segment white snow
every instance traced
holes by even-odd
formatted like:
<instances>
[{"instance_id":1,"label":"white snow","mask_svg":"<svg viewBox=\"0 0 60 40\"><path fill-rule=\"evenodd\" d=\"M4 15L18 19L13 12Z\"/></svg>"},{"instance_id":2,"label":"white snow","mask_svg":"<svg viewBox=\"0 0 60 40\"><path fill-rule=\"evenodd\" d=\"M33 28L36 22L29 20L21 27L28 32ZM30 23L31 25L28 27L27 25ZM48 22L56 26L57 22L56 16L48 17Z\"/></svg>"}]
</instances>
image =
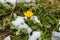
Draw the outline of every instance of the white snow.
<instances>
[{"instance_id":1,"label":"white snow","mask_svg":"<svg viewBox=\"0 0 60 40\"><path fill-rule=\"evenodd\" d=\"M21 23L19 27L18 25L18 31L15 33L18 34L19 33L21 28L25 28L27 31L29 35L32 31L33 30L29 27L27 27L29 26L25 23L22 24Z\"/></svg>"},{"instance_id":2,"label":"white snow","mask_svg":"<svg viewBox=\"0 0 60 40\"><path fill-rule=\"evenodd\" d=\"M31 37L30 36L29 40L37 40L41 35L41 33L37 31L33 31L33 33Z\"/></svg>"},{"instance_id":3,"label":"white snow","mask_svg":"<svg viewBox=\"0 0 60 40\"><path fill-rule=\"evenodd\" d=\"M53 31L55 32L51 33L54 35L52 36L56 36L60 37L60 32Z\"/></svg>"},{"instance_id":4,"label":"white snow","mask_svg":"<svg viewBox=\"0 0 60 40\"><path fill-rule=\"evenodd\" d=\"M26 0L26 2L31 2L31 0Z\"/></svg>"},{"instance_id":5,"label":"white snow","mask_svg":"<svg viewBox=\"0 0 60 40\"><path fill-rule=\"evenodd\" d=\"M60 32L58 32L54 31L52 34L52 40L59 40L60 38Z\"/></svg>"},{"instance_id":6,"label":"white snow","mask_svg":"<svg viewBox=\"0 0 60 40\"><path fill-rule=\"evenodd\" d=\"M25 28L29 34L32 30L29 26L28 28L28 25L24 22L24 18L27 18L25 17L18 16L16 20L12 21L12 24L16 26L16 27L19 31L21 28ZM38 16L33 16L32 20L33 20L40 23L40 22L37 17ZM16 34L20 33L19 32L18 30L17 32Z\"/></svg>"},{"instance_id":7,"label":"white snow","mask_svg":"<svg viewBox=\"0 0 60 40\"><path fill-rule=\"evenodd\" d=\"M15 4L16 2L16 0L6 0L6 2L9 2Z\"/></svg>"},{"instance_id":8,"label":"white snow","mask_svg":"<svg viewBox=\"0 0 60 40\"><path fill-rule=\"evenodd\" d=\"M1 3L5 2L9 2L14 4L15 2L16 4L16 0L0 0L0 2L3 2ZM30 1L35 2L35 0L34 0L17 0L17 2L32 2Z\"/></svg>"},{"instance_id":9,"label":"white snow","mask_svg":"<svg viewBox=\"0 0 60 40\"><path fill-rule=\"evenodd\" d=\"M32 20L34 20L36 22L40 23L40 21L39 21L37 16L33 16Z\"/></svg>"},{"instance_id":10,"label":"white snow","mask_svg":"<svg viewBox=\"0 0 60 40\"><path fill-rule=\"evenodd\" d=\"M2 1L2 3L7 1L3 0L0 0L1 3Z\"/></svg>"},{"instance_id":11,"label":"white snow","mask_svg":"<svg viewBox=\"0 0 60 40\"><path fill-rule=\"evenodd\" d=\"M60 28L59 26L59 30L60 32Z\"/></svg>"},{"instance_id":12,"label":"white snow","mask_svg":"<svg viewBox=\"0 0 60 40\"><path fill-rule=\"evenodd\" d=\"M18 26L22 23L24 23L24 17L21 17L19 15L15 21L12 21L12 24L16 26Z\"/></svg>"},{"instance_id":13,"label":"white snow","mask_svg":"<svg viewBox=\"0 0 60 40\"><path fill-rule=\"evenodd\" d=\"M27 31L29 35L30 38L30 32L31 34L32 30L24 21L24 18L27 18L25 17L18 16L16 20L11 22L13 23L11 24L15 25L18 30L16 33L16 35L18 35L20 31L21 28L25 28Z\"/></svg>"},{"instance_id":14,"label":"white snow","mask_svg":"<svg viewBox=\"0 0 60 40\"><path fill-rule=\"evenodd\" d=\"M9 2L14 4L15 2L16 4L16 0L0 0L0 2Z\"/></svg>"},{"instance_id":15,"label":"white snow","mask_svg":"<svg viewBox=\"0 0 60 40\"><path fill-rule=\"evenodd\" d=\"M4 39L5 40L11 40L10 36L9 36Z\"/></svg>"},{"instance_id":16,"label":"white snow","mask_svg":"<svg viewBox=\"0 0 60 40\"><path fill-rule=\"evenodd\" d=\"M24 18L27 18L25 17L18 16L16 19L17 20L12 21L12 24L15 25L18 30L16 33L16 35L18 35L20 31L21 28L25 28L26 29L28 34L29 34L29 40L37 40L41 35L41 33L36 31L33 32L32 36L30 36L30 34L32 31L32 29L24 22ZM37 17L38 16L33 16L32 20L33 20L40 23L40 22Z\"/></svg>"},{"instance_id":17,"label":"white snow","mask_svg":"<svg viewBox=\"0 0 60 40\"><path fill-rule=\"evenodd\" d=\"M60 21L59 19L59 23L60 25Z\"/></svg>"},{"instance_id":18,"label":"white snow","mask_svg":"<svg viewBox=\"0 0 60 40\"><path fill-rule=\"evenodd\" d=\"M3 2L8 2L13 4L14 7L16 5L16 1L19 3L20 2L26 2L30 3L31 1L35 3L35 0L5 0L0 0L0 2L5 3ZM25 6L29 6L30 4L28 5L29 4L25 4ZM35 5L36 4L32 4L31 5Z\"/></svg>"},{"instance_id":19,"label":"white snow","mask_svg":"<svg viewBox=\"0 0 60 40\"><path fill-rule=\"evenodd\" d=\"M12 3L15 7L16 1L17 0L0 0L0 2L4 3L7 2Z\"/></svg>"}]
</instances>

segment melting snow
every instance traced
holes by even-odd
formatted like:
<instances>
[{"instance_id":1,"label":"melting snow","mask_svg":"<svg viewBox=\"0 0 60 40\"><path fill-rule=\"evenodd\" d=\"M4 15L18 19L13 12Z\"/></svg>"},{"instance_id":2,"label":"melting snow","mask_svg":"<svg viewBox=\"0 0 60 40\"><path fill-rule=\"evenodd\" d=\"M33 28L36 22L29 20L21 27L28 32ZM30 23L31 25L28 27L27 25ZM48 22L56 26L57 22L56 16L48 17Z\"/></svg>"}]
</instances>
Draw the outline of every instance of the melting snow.
<instances>
[{"instance_id":1,"label":"melting snow","mask_svg":"<svg viewBox=\"0 0 60 40\"><path fill-rule=\"evenodd\" d=\"M4 39L5 40L11 40L10 36L9 36Z\"/></svg>"},{"instance_id":2,"label":"melting snow","mask_svg":"<svg viewBox=\"0 0 60 40\"><path fill-rule=\"evenodd\" d=\"M30 2L32 0L26 0L26 2Z\"/></svg>"},{"instance_id":3,"label":"melting snow","mask_svg":"<svg viewBox=\"0 0 60 40\"><path fill-rule=\"evenodd\" d=\"M60 32L60 28L59 26L59 30Z\"/></svg>"},{"instance_id":4,"label":"melting snow","mask_svg":"<svg viewBox=\"0 0 60 40\"><path fill-rule=\"evenodd\" d=\"M16 20L12 21L12 24L15 25L18 30L16 33L16 35L18 35L20 31L21 28L25 28L27 31L29 35L29 40L37 40L41 35L41 33L36 31L33 32L32 36L30 36L30 34L32 31L32 29L24 22L24 18L27 18L25 17L18 16ZM40 23L40 22L37 17L38 16L33 16L32 20L33 20Z\"/></svg>"},{"instance_id":5,"label":"melting snow","mask_svg":"<svg viewBox=\"0 0 60 40\"><path fill-rule=\"evenodd\" d=\"M19 15L15 21L12 21L12 24L16 26L18 26L22 23L24 23L24 17L21 17Z\"/></svg>"},{"instance_id":6,"label":"melting snow","mask_svg":"<svg viewBox=\"0 0 60 40\"><path fill-rule=\"evenodd\" d=\"M60 25L60 21L59 19L59 23Z\"/></svg>"},{"instance_id":7,"label":"melting snow","mask_svg":"<svg viewBox=\"0 0 60 40\"><path fill-rule=\"evenodd\" d=\"M0 0L1 3L2 1L2 3L7 1L3 0Z\"/></svg>"},{"instance_id":8,"label":"melting snow","mask_svg":"<svg viewBox=\"0 0 60 40\"><path fill-rule=\"evenodd\" d=\"M29 40L37 40L41 35L41 33L37 31L33 31L33 33L31 37L30 36Z\"/></svg>"},{"instance_id":9,"label":"melting snow","mask_svg":"<svg viewBox=\"0 0 60 40\"><path fill-rule=\"evenodd\" d=\"M16 1L17 0L0 0L0 2L4 3L7 2L12 3L15 7Z\"/></svg>"},{"instance_id":10,"label":"melting snow","mask_svg":"<svg viewBox=\"0 0 60 40\"><path fill-rule=\"evenodd\" d=\"M30 32L31 34L32 30L24 21L24 18L26 17L22 17L18 16L16 20L11 22L13 23L11 24L15 25L18 30L16 33L16 35L18 35L20 31L21 28L25 28L27 31L29 35L30 38Z\"/></svg>"},{"instance_id":11,"label":"melting snow","mask_svg":"<svg viewBox=\"0 0 60 40\"><path fill-rule=\"evenodd\" d=\"M37 16L33 16L32 20L36 21L36 22L40 23L40 21L39 21Z\"/></svg>"},{"instance_id":12,"label":"melting snow","mask_svg":"<svg viewBox=\"0 0 60 40\"><path fill-rule=\"evenodd\" d=\"M54 31L52 34L52 40L60 40L60 32L58 32Z\"/></svg>"}]
</instances>

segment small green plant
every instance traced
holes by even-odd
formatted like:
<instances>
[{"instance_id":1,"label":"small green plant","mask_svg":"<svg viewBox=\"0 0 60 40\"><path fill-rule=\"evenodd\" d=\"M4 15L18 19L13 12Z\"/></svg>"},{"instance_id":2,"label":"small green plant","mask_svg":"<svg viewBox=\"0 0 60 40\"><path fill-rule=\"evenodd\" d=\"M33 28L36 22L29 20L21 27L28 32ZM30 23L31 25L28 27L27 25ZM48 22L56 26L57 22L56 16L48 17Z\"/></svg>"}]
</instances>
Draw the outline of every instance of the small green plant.
<instances>
[{"instance_id":1,"label":"small green plant","mask_svg":"<svg viewBox=\"0 0 60 40\"><path fill-rule=\"evenodd\" d=\"M28 6L24 6L25 3L16 3L16 6L15 7L12 4L2 3L0 2L0 29L1 31L5 29L6 25L8 25L12 31L12 32L14 34L14 38L13 38L14 40L19 40L20 39L20 40L28 40L29 38L27 33L25 29L21 29L21 30L18 36L15 33L17 31L16 27L12 25L11 21L15 20L17 18L17 16L24 16L24 14L23 13L28 10L32 10L33 13L33 16L35 15L35 16L37 16L40 22L40 23L36 22L28 18L28 19L25 19L25 23L34 31L39 31L42 32L41 37L38 40L53 40L51 38L52 37L52 33L53 31L58 31L59 32L60 7L58 7L58 4L55 2L52 5L51 3L46 3L43 0L36 1L36 3L35 3L36 5L35 6L30 6L28 7ZM13 7L15 8L13 9ZM13 9L13 10L12 10ZM10 26L9 25L10 25Z\"/></svg>"}]
</instances>

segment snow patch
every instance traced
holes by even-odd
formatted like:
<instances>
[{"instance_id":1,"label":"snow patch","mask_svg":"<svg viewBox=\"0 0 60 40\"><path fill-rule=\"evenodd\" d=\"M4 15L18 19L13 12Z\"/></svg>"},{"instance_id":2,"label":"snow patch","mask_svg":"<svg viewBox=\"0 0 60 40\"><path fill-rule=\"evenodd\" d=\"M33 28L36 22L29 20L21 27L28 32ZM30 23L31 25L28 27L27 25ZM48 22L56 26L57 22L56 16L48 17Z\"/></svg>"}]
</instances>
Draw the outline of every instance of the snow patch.
<instances>
[{"instance_id":1,"label":"snow patch","mask_svg":"<svg viewBox=\"0 0 60 40\"><path fill-rule=\"evenodd\" d=\"M60 25L60 21L59 19L59 23Z\"/></svg>"},{"instance_id":2,"label":"snow patch","mask_svg":"<svg viewBox=\"0 0 60 40\"><path fill-rule=\"evenodd\" d=\"M59 30L60 32L60 28L59 26Z\"/></svg>"},{"instance_id":3,"label":"snow patch","mask_svg":"<svg viewBox=\"0 0 60 40\"><path fill-rule=\"evenodd\" d=\"M21 28L25 28L27 31L29 35L29 40L37 40L41 35L41 33L37 31L33 31L32 37L30 34L32 31L32 29L24 22L24 18L27 18L25 17L18 16L16 19L17 20L12 21L12 24L15 25L18 31L17 30L16 35L18 35L21 29ZM40 23L40 21L39 21L37 16L33 16L32 20L36 21L36 22Z\"/></svg>"},{"instance_id":4,"label":"snow patch","mask_svg":"<svg viewBox=\"0 0 60 40\"><path fill-rule=\"evenodd\" d=\"M29 40L37 40L41 35L41 33L37 31L33 31L33 33L31 37L30 36Z\"/></svg>"},{"instance_id":5,"label":"snow patch","mask_svg":"<svg viewBox=\"0 0 60 40\"><path fill-rule=\"evenodd\" d=\"M37 16L33 16L32 20L36 21L36 22L40 23L40 21L39 21Z\"/></svg>"},{"instance_id":6,"label":"snow patch","mask_svg":"<svg viewBox=\"0 0 60 40\"><path fill-rule=\"evenodd\" d=\"M15 21L12 21L12 24L16 26L20 26L20 24L24 23L24 17L21 17L19 15Z\"/></svg>"},{"instance_id":7,"label":"snow patch","mask_svg":"<svg viewBox=\"0 0 60 40\"><path fill-rule=\"evenodd\" d=\"M3 2L7 2L4 0L0 0L0 2L5 3Z\"/></svg>"},{"instance_id":8,"label":"snow patch","mask_svg":"<svg viewBox=\"0 0 60 40\"><path fill-rule=\"evenodd\" d=\"M9 36L4 39L5 40L11 40L10 36Z\"/></svg>"},{"instance_id":9,"label":"snow patch","mask_svg":"<svg viewBox=\"0 0 60 40\"><path fill-rule=\"evenodd\" d=\"M54 31L52 34L52 40L60 40L60 32L58 32Z\"/></svg>"},{"instance_id":10,"label":"snow patch","mask_svg":"<svg viewBox=\"0 0 60 40\"><path fill-rule=\"evenodd\" d=\"M31 34L32 30L24 21L24 18L27 18L25 17L18 16L16 20L11 22L13 23L11 24L15 25L18 31L17 30L16 35L18 35L21 29L21 28L25 28L27 31L29 35L30 38L30 32Z\"/></svg>"},{"instance_id":11,"label":"snow patch","mask_svg":"<svg viewBox=\"0 0 60 40\"><path fill-rule=\"evenodd\" d=\"M26 0L26 2L31 2L31 0Z\"/></svg>"}]
</instances>

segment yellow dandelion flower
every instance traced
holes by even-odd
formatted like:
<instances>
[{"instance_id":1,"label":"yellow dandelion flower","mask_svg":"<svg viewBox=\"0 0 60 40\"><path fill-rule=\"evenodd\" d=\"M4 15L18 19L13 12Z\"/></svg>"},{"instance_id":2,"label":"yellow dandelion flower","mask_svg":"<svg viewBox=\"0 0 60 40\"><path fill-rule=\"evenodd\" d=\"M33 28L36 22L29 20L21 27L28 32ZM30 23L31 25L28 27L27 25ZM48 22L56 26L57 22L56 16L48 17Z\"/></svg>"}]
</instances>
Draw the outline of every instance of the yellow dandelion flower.
<instances>
[{"instance_id":1,"label":"yellow dandelion flower","mask_svg":"<svg viewBox=\"0 0 60 40\"><path fill-rule=\"evenodd\" d=\"M33 16L33 12L31 11L26 11L28 12L24 12L24 15L29 18Z\"/></svg>"}]
</instances>

